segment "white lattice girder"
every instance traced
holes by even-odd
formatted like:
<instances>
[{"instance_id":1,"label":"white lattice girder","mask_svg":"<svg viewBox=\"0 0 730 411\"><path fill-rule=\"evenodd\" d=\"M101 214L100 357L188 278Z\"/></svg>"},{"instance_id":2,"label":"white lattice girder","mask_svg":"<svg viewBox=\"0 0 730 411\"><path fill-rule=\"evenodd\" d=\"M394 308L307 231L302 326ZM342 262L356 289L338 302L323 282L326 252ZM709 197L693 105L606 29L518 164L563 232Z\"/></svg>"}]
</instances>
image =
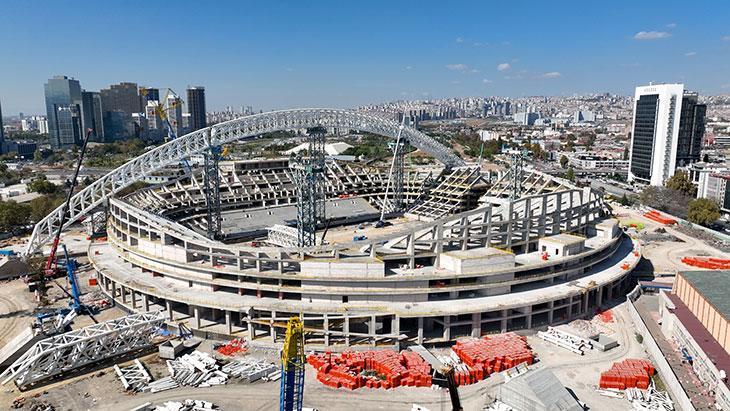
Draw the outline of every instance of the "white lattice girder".
<instances>
[{"instance_id":1,"label":"white lattice girder","mask_svg":"<svg viewBox=\"0 0 730 411\"><path fill-rule=\"evenodd\" d=\"M351 110L314 108L276 111L239 118L190 133L157 147L130 161L102 177L72 197L68 218L64 229L98 206L106 199L125 187L166 166L178 163L180 160L202 152L211 144L220 145L270 132L319 126L364 131L392 138L396 138L400 125L394 121ZM433 156L447 166L454 167L464 165L463 160L442 144L414 128L406 127L403 131L403 137L407 139L411 145ZM52 238L62 216L62 207L59 207L37 223L24 252L26 258L37 251ZM210 143L207 141L210 132Z\"/></svg>"},{"instance_id":2,"label":"white lattice girder","mask_svg":"<svg viewBox=\"0 0 730 411\"><path fill-rule=\"evenodd\" d=\"M21 387L49 378L58 374L144 347L149 345L159 326L163 324L165 317L158 311L145 313L135 314L104 322L47 338L36 343L0 375L3 385L14 379L17 385Z\"/></svg>"}]
</instances>

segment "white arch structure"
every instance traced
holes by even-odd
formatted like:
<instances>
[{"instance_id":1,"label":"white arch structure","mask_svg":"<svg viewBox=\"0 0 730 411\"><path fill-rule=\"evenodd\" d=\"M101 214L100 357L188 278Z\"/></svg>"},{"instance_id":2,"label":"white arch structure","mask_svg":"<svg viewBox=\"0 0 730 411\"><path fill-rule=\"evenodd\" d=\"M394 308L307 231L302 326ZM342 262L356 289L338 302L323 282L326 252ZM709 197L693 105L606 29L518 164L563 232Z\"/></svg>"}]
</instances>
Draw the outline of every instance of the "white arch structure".
<instances>
[{"instance_id":1,"label":"white arch structure","mask_svg":"<svg viewBox=\"0 0 730 411\"><path fill-rule=\"evenodd\" d=\"M270 132L318 126L357 130L376 134L396 139L400 124L394 121L361 112L340 109L310 108L275 111L244 117L221 123L185 135L153 149L110 172L72 197L65 229L123 188L157 170L204 151L211 145L220 145ZM432 138L413 128L405 127L402 137L407 139L411 145L431 155L448 167L454 167L465 165L463 161L448 148ZM61 220L62 206L60 206L36 224L30 239L23 253L26 258L38 251L45 244L51 240Z\"/></svg>"}]
</instances>

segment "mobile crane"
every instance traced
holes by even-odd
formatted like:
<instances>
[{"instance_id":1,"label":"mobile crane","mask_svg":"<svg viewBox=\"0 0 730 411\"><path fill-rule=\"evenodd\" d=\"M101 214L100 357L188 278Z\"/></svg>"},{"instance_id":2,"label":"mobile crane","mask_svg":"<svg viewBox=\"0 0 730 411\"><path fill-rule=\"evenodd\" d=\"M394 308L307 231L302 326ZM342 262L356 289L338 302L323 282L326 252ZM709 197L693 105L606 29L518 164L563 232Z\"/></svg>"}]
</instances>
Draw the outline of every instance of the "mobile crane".
<instances>
[{"instance_id":1,"label":"mobile crane","mask_svg":"<svg viewBox=\"0 0 730 411\"><path fill-rule=\"evenodd\" d=\"M304 350L304 329L303 324L298 316L292 316L287 323L284 345L281 354L281 362L280 411L302 411L304 383L304 373L306 361Z\"/></svg>"},{"instance_id":2,"label":"mobile crane","mask_svg":"<svg viewBox=\"0 0 730 411\"><path fill-rule=\"evenodd\" d=\"M61 210L61 217L53 240L48 258L44 266L37 277L37 281L29 283L30 288L35 290L36 300L40 303L44 303L46 288L46 279L55 277L58 273L58 262L56 256L60 241L60 237L67 219L71 200L78 181L78 176L90 137L93 131L92 129L88 129L85 136L78 158L73 176L70 182L66 199Z\"/></svg>"}]
</instances>

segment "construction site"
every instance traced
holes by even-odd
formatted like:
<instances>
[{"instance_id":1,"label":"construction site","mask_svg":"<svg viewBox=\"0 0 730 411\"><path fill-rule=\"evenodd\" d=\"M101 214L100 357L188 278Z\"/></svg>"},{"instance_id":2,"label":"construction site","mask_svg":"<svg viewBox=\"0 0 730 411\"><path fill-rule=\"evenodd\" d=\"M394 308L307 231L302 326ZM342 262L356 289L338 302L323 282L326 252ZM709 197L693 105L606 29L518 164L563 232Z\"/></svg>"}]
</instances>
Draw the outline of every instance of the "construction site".
<instances>
[{"instance_id":1,"label":"construction site","mask_svg":"<svg viewBox=\"0 0 730 411\"><path fill-rule=\"evenodd\" d=\"M8 312L3 312L0 381L5 387L0 406L34 409L192 410L207 409L435 409L473 410L673 409L673 396L654 382L660 379L641 341L625 302L637 283L632 273L642 258L642 245L614 215L601 192L529 168L523 151L506 151L506 172L484 172L480 163L468 164L436 140L406 125L348 110L304 109L265 113L222 123L170 140L122 166L76 193L71 185L66 203L37 224L20 257L26 261L42 258L44 265L37 275L8 282ZM342 130L377 133L390 141L391 156L381 165L328 158L323 149L327 135ZM294 130L308 142L308 151L288 158L243 160L227 159L225 145L277 130ZM181 171L175 179L131 190L127 187L146 176L170 167ZM405 165L406 146L438 159L439 165ZM72 241L81 221L88 232L86 239ZM191 167L189 157L203 154L203 166ZM41 313L35 307L38 301L47 303ZM85 144L76 167L82 166Z\"/></svg>"}]
</instances>

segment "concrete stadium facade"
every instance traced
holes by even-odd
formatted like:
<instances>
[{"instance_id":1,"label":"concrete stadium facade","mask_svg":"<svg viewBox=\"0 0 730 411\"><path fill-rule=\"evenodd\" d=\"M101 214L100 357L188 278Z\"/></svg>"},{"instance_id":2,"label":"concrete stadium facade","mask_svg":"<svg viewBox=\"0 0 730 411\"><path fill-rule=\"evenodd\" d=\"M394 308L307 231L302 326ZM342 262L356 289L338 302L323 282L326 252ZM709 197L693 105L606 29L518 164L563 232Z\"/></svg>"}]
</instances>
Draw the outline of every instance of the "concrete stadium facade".
<instances>
[{"instance_id":1,"label":"concrete stadium facade","mask_svg":"<svg viewBox=\"0 0 730 411\"><path fill-rule=\"evenodd\" d=\"M363 241L339 242L307 248L223 243L207 239L193 223L201 193L194 176L188 181L177 181L109 201L108 242L91 244L88 254L104 291L119 304L133 311L164 310L170 323L185 321L200 333L241 336L260 342L280 342L289 316L300 315L304 321L309 345L335 348L361 345L398 346L411 343L437 344L460 337L556 324L587 315L604 302L621 295L629 283L629 274L640 258L639 245L622 233L603 200L602 193L534 172L524 178L522 198L509 201L496 183L477 206L462 207L449 205L451 211L425 216L406 213L411 223L394 227L385 235ZM257 167L233 163L230 174L221 179L231 186L221 192L224 206L242 214L291 206L294 191L286 189L286 166L262 186L257 178L242 178L243 170ZM382 200L385 181L374 173L327 165L337 171L328 174L328 198L361 199L375 205ZM416 171L409 173L407 191L412 210L420 210L438 195L438 186L425 199L421 192L426 176ZM257 181L257 190L246 189L247 181ZM452 177L461 182L471 171ZM261 202L261 196L274 196Z\"/></svg>"}]
</instances>

